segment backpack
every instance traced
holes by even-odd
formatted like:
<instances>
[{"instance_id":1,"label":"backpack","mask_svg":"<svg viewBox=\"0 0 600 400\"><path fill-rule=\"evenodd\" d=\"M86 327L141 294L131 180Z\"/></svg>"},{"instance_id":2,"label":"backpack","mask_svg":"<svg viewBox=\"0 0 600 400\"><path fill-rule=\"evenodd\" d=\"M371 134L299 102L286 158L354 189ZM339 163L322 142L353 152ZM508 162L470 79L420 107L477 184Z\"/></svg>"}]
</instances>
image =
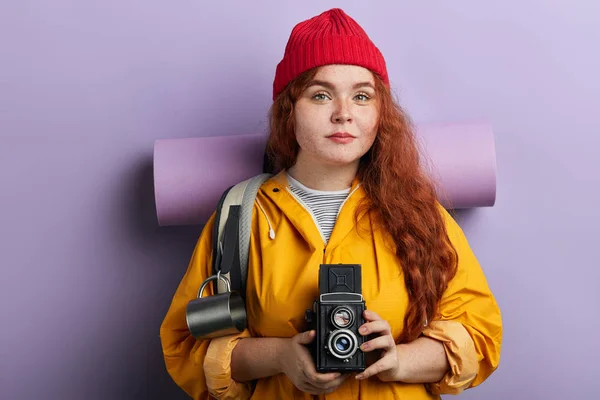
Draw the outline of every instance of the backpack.
<instances>
[{"instance_id":1,"label":"backpack","mask_svg":"<svg viewBox=\"0 0 600 400\"><path fill-rule=\"evenodd\" d=\"M212 236L212 252L213 256L212 269L214 274L219 273L229 279L232 291L237 291L245 301L245 293L248 265L249 246L252 223L252 215L255 198L261 185L274 175L267 173L262 173L228 188L222 195L217 205ZM226 293L226 285L221 279L214 283L214 293Z\"/></svg>"}]
</instances>

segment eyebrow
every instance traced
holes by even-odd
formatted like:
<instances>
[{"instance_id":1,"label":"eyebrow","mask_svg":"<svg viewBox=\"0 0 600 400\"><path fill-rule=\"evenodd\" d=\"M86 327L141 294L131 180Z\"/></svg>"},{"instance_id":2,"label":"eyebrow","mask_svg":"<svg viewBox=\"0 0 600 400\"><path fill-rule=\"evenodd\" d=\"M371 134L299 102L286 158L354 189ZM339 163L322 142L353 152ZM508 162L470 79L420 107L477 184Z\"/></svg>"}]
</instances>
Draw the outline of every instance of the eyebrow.
<instances>
[{"instance_id":1,"label":"eyebrow","mask_svg":"<svg viewBox=\"0 0 600 400\"><path fill-rule=\"evenodd\" d=\"M307 85L307 89L308 88L312 86L322 86L331 90L335 90L335 86L331 83L326 81L318 80L313 80ZM374 90L376 90L375 89L372 83L365 81L366 82L361 82L354 84L352 88L355 89L363 87L368 87Z\"/></svg>"}]
</instances>

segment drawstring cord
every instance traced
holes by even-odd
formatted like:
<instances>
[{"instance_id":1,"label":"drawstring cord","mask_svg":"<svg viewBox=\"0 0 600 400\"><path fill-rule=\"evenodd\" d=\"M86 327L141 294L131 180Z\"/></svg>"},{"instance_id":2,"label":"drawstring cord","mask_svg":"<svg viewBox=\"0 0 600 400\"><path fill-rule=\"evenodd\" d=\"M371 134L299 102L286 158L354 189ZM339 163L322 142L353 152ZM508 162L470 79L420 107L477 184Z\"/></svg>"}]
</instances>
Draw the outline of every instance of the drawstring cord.
<instances>
[{"instance_id":1,"label":"drawstring cord","mask_svg":"<svg viewBox=\"0 0 600 400\"><path fill-rule=\"evenodd\" d=\"M272 227L271 223L266 213L259 200L257 198L256 200L258 204L258 205L265 217L269 226L269 236L271 240L274 240L275 238L275 232Z\"/></svg>"}]
</instances>

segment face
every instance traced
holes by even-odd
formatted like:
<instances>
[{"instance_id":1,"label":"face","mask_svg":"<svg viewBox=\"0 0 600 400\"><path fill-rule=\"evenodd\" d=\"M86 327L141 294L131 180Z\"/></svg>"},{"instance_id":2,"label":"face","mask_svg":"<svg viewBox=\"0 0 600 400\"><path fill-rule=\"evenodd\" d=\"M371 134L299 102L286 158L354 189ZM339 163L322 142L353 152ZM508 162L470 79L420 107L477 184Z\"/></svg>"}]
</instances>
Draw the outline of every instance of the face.
<instances>
[{"instance_id":1,"label":"face","mask_svg":"<svg viewBox=\"0 0 600 400\"><path fill-rule=\"evenodd\" d=\"M371 148L377 133L378 111L374 77L370 71L362 67L347 65L329 65L320 68L314 78L296 102L294 110L296 139L299 145L298 162L335 166L358 165L359 159Z\"/></svg>"}]
</instances>

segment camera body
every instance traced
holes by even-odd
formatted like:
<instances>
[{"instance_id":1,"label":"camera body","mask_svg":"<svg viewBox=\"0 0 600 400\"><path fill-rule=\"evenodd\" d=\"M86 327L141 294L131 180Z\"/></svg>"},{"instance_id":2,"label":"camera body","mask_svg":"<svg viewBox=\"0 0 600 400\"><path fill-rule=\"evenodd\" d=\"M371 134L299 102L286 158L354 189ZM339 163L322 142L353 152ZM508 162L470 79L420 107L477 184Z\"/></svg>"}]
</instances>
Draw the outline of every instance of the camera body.
<instances>
[{"instance_id":1,"label":"camera body","mask_svg":"<svg viewBox=\"0 0 600 400\"><path fill-rule=\"evenodd\" d=\"M359 348L366 338L358 333L358 328L365 323L363 312L366 308L364 299L362 295L362 284L361 265L355 264L321 264L319 272L319 296L313 304L313 309L306 312L306 318L309 328L316 330L316 337L309 346L318 372L352 372L363 371L366 367L365 355Z\"/></svg>"}]
</instances>

